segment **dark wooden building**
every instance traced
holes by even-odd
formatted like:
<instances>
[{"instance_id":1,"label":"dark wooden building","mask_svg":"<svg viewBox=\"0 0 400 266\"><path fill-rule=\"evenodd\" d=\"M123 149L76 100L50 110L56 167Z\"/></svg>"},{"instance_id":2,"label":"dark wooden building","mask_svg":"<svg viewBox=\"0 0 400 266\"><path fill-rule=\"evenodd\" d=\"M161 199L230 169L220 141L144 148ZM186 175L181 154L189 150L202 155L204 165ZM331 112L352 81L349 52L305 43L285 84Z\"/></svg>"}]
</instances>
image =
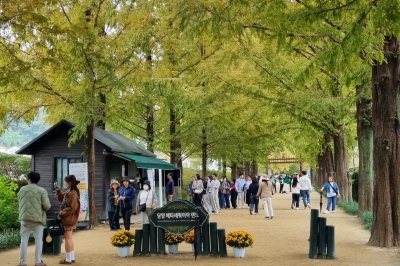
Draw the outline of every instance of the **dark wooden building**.
<instances>
[{"instance_id":1,"label":"dark wooden building","mask_svg":"<svg viewBox=\"0 0 400 266\"><path fill-rule=\"evenodd\" d=\"M103 218L107 218L106 205L106 193L109 188L110 180L113 179L121 180L123 176L129 176L132 181L143 182L147 177L147 169L162 169L170 171L174 171L174 165L157 158L154 154L138 144L118 133L111 132L96 128L95 135L95 202L97 214ZM68 142L71 129L74 128L74 124L64 119L43 133L16 152L17 154L32 155L31 169L41 175L41 179L39 185L46 189L49 194L52 206L49 213L59 211L60 205L52 195L54 195L54 182L57 182L59 186L64 186L63 178L68 175L68 165L71 163L78 163L83 162L84 140L82 139L73 144L69 147Z\"/></svg>"}]
</instances>

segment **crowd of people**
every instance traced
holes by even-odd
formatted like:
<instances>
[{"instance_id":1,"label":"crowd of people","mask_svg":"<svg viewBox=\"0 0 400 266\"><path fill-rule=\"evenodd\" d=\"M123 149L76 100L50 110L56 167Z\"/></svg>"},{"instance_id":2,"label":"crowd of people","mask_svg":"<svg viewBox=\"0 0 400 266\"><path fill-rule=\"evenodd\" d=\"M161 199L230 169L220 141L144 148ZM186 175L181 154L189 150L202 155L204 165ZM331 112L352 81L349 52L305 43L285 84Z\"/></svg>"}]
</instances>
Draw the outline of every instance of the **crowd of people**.
<instances>
[{"instance_id":1,"label":"crowd of people","mask_svg":"<svg viewBox=\"0 0 400 266\"><path fill-rule=\"evenodd\" d=\"M202 207L211 214L218 214L223 209L249 209L251 214L259 215L258 205L261 199L265 214L265 219L273 219L274 217L272 202L272 196L275 192L273 184L267 175L255 177L248 176L245 180L245 175L241 173L237 179L228 180L226 176L224 176L219 180L217 173L202 179L199 174L194 175L188 186L191 200L196 206Z\"/></svg>"},{"instance_id":2,"label":"crowd of people","mask_svg":"<svg viewBox=\"0 0 400 266\"><path fill-rule=\"evenodd\" d=\"M291 209L299 210L300 200L303 201L304 209L311 208L310 194L313 187L306 171L301 171L301 177L297 175L271 178L267 175L255 177L248 176L245 180L245 175L241 173L237 179L228 180L224 175L220 180L217 174L203 178L198 174L194 175L188 186L191 200L196 206L202 207L211 214L217 214L224 209L248 209L251 215L258 215L260 200L265 214L265 220L274 219L274 213L272 201L272 196L276 193L292 193ZM46 190L38 186L40 175L34 171L28 174L28 185L21 188L18 194L19 208L19 219L21 223L21 229L20 262L17 266L26 266L28 241L30 233L34 231L35 241L35 266L46 266L42 259L43 230L47 220L46 213L51 207ZM107 207L110 231L120 230L119 218L121 213L125 230L130 230L130 220L133 209L137 214L141 213L142 224L149 223L149 216L158 203L158 198L149 181L144 181L143 190L139 191L134 205L135 189L131 186L129 177L123 177L122 185L116 180L111 180L109 189L107 193ZM74 175L65 176L66 191L64 192L54 183L55 197L61 204L61 210L57 217L64 229L64 237L66 258L60 261L60 264L70 264L75 263L74 243L72 237L72 232L76 227L80 209L80 195L78 187L79 182ZM336 212L336 200L340 197L339 188L331 175L319 192L326 191L328 202L327 207L324 213ZM169 172L165 195L168 202L172 201L174 192L173 174Z\"/></svg>"}]
</instances>

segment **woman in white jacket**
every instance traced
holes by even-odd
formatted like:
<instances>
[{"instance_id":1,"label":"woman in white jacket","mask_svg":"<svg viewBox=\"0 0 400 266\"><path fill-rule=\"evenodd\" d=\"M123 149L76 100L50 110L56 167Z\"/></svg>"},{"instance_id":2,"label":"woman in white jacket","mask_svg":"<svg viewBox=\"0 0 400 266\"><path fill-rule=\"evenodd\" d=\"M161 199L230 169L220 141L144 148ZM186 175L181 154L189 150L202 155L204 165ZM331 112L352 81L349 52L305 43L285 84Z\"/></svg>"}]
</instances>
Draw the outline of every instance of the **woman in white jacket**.
<instances>
[{"instance_id":1,"label":"woman in white jacket","mask_svg":"<svg viewBox=\"0 0 400 266\"><path fill-rule=\"evenodd\" d=\"M144 224L148 224L149 222L149 217L153 210L157 207L158 201L155 191L151 189L151 187L150 183L147 179L145 182L144 180L143 190L139 191L138 197L136 201L136 211L137 215L140 212L141 212L141 219L142 225ZM140 210L140 205L146 203L146 207L145 211L141 211Z\"/></svg>"}]
</instances>

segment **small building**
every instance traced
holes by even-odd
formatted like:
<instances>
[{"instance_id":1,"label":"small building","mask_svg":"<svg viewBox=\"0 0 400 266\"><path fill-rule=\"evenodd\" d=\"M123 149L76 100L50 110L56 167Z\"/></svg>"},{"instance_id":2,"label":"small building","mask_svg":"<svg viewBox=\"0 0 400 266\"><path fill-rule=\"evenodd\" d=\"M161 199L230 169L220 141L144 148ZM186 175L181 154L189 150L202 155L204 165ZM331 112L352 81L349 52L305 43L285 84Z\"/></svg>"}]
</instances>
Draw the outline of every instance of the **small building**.
<instances>
[{"instance_id":1,"label":"small building","mask_svg":"<svg viewBox=\"0 0 400 266\"><path fill-rule=\"evenodd\" d=\"M136 181L142 184L147 177L147 169L160 169L176 173L173 177L179 179L180 170L174 170L174 165L157 158L155 154L145 149L145 148L120 134L96 128L95 133L95 203L97 214L103 218L107 218L106 203L106 195L111 179L121 180L123 176L129 176L132 181ZM16 154L27 155L32 155L31 170L37 172L42 176L39 185L48 191L52 207L49 212L54 212L59 211L60 205L53 196L55 192L54 187L55 181L62 189L64 184L63 178L69 174L69 163L83 163L84 142L84 138L69 146L69 135L75 124L66 120L62 120L37 137L17 151ZM163 185L165 182L165 173L163 173ZM155 185L159 186L157 180ZM156 171L157 178L159 171Z\"/></svg>"}]
</instances>

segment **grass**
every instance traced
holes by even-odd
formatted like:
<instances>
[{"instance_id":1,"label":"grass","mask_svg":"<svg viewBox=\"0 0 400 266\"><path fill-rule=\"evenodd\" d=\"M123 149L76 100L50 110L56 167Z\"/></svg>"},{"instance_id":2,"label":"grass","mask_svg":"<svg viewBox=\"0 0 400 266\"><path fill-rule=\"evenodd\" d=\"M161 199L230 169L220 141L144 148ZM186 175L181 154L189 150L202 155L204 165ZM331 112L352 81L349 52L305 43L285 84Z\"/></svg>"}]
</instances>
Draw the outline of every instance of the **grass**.
<instances>
[{"instance_id":1,"label":"grass","mask_svg":"<svg viewBox=\"0 0 400 266\"><path fill-rule=\"evenodd\" d=\"M358 215L358 203L353 201L352 202L339 200L338 205L340 207L347 213L353 215ZM366 211L362 213L361 218L363 222L364 229L371 230L372 227L373 215L372 211ZM315 191L319 191L320 189L319 187L315 186ZM324 195L326 198L326 193L324 190Z\"/></svg>"},{"instance_id":2,"label":"grass","mask_svg":"<svg viewBox=\"0 0 400 266\"><path fill-rule=\"evenodd\" d=\"M364 211L362 214L361 219L362 219L364 224L364 228L368 230L371 230L372 226L373 219L373 215L372 211Z\"/></svg>"},{"instance_id":3,"label":"grass","mask_svg":"<svg viewBox=\"0 0 400 266\"><path fill-rule=\"evenodd\" d=\"M338 205L340 207L347 213L354 215L357 215L358 213L358 203L353 201L352 202L348 201L343 201L339 200Z\"/></svg>"},{"instance_id":4,"label":"grass","mask_svg":"<svg viewBox=\"0 0 400 266\"><path fill-rule=\"evenodd\" d=\"M0 232L0 251L2 250L11 249L19 246L21 241L20 235L19 231L12 229L5 229L4 231ZM34 237L32 232L29 239L29 243L35 242L34 241Z\"/></svg>"}]
</instances>

